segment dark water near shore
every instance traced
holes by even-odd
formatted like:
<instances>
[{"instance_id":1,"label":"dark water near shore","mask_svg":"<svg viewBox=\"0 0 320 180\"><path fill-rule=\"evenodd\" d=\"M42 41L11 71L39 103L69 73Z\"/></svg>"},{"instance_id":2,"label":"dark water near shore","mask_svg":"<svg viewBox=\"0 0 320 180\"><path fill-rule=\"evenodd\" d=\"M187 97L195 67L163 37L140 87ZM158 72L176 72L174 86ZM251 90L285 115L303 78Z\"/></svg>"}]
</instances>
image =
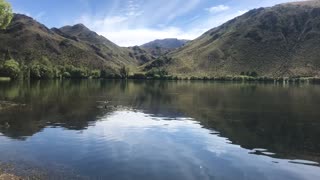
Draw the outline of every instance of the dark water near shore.
<instances>
[{"instance_id":1,"label":"dark water near shore","mask_svg":"<svg viewBox=\"0 0 320 180\"><path fill-rule=\"evenodd\" d=\"M11 164L14 173L23 176L40 171L44 178L85 179L169 179L176 180L199 179L203 180L210 179L279 179L283 180L306 179L315 180L320 179L320 85L248 84L176 81L111 81L85 80L83 81L68 81L6 82L0 82L0 163Z\"/></svg>"}]
</instances>

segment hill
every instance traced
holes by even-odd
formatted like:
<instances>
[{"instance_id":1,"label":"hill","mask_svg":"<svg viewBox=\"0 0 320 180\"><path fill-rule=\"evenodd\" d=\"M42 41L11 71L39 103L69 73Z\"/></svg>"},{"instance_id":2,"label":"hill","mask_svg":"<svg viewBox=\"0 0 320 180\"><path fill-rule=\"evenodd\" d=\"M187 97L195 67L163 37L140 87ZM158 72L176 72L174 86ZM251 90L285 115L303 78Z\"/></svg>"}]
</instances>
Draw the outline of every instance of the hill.
<instances>
[{"instance_id":1,"label":"hill","mask_svg":"<svg viewBox=\"0 0 320 180\"><path fill-rule=\"evenodd\" d=\"M304 2L287 3L268 8L261 8L252 10L220 26L210 30L200 37L181 48L169 54L164 63L153 63L159 64L173 74L186 75L196 75L200 76L204 75L213 76L239 75L243 72L256 72L261 76L279 77L310 76L320 76L320 1L302 1Z\"/></svg>"},{"instance_id":2,"label":"hill","mask_svg":"<svg viewBox=\"0 0 320 180\"><path fill-rule=\"evenodd\" d=\"M22 64L28 65L38 62L53 65L72 65L76 67L85 67L91 69L99 69L104 68L114 72L115 73L121 66L127 66L133 69L144 62L138 58L129 56L133 51L118 46L107 39L90 30L82 24L78 24L73 26L66 26L59 29L55 28L49 29L42 24L27 16L19 14L15 14L11 23L6 30L0 30L0 61L5 59L8 54L13 58Z\"/></svg>"},{"instance_id":3,"label":"hill","mask_svg":"<svg viewBox=\"0 0 320 180\"><path fill-rule=\"evenodd\" d=\"M148 52L154 56L160 56L178 48L182 47L190 41L188 40L183 40L172 38L167 38L169 39L155 40L150 42L142 45L140 46L148 51L146 52Z\"/></svg>"}]
</instances>

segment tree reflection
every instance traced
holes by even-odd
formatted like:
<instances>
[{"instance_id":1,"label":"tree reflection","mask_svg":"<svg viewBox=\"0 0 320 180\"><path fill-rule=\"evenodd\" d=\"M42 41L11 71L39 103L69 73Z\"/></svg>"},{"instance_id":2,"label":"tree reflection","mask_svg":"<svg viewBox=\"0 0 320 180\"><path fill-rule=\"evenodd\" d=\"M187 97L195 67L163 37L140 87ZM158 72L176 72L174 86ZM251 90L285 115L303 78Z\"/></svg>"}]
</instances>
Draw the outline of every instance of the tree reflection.
<instances>
[{"instance_id":1,"label":"tree reflection","mask_svg":"<svg viewBox=\"0 0 320 180\"><path fill-rule=\"evenodd\" d=\"M0 82L0 101L12 102L17 105L0 109L0 132L7 137L23 140L47 127L61 127L71 130L82 130L93 124L101 117L121 107L133 109L157 116L175 117L180 116L190 117L200 122L206 128L219 131L221 135L228 138L234 143L248 149L263 148L275 153L278 157L307 159L320 162L320 156L318 138L320 134L320 113L317 109L320 102L320 86L306 86L302 87L296 86L285 87L278 85L218 83L207 82L169 81L152 81L82 80L77 81L41 81L13 83L7 82Z\"/></svg>"}]
</instances>

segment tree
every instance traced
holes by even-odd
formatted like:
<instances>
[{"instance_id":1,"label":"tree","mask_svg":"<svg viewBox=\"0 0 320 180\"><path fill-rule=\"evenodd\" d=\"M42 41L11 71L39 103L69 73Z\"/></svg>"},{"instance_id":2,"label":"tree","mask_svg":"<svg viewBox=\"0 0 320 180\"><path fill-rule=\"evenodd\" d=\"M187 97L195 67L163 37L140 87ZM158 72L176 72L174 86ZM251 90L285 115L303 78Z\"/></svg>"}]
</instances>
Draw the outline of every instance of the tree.
<instances>
[{"instance_id":1,"label":"tree","mask_svg":"<svg viewBox=\"0 0 320 180\"><path fill-rule=\"evenodd\" d=\"M120 76L123 78L128 78L130 70L128 67L124 66L121 67L119 73L120 71Z\"/></svg>"},{"instance_id":2,"label":"tree","mask_svg":"<svg viewBox=\"0 0 320 180\"><path fill-rule=\"evenodd\" d=\"M251 72L250 76L253 77L257 77L258 75L258 73L254 71L252 72Z\"/></svg>"},{"instance_id":3,"label":"tree","mask_svg":"<svg viewBox=\"0 0 320 180\"><path fill-rule=\"evenodd\" d=\"M91 77L95 79L101 78L100 77L101 75L100 70L93 70L91 73Z\"/></svg>"},{"instance_id":4,"label":"tree","mask_svg":"<svg viewBox=\"0 0 320 180\"><path fill-rule=\"evenodd\" d=\"M13 17L12 9L10 4L4 0L0 0L0 29L5 29L10 23Z\"/></svg>"},{"instance_id":5,"label":"tree","mask_svg":"<svg viewBox=\"0 0 320 180\"><path fill-rule=\"evenodd\" d=\"M52 68L48 66L41 64L35 64L30 67L30 77L33 79L50 79L54 77L54 73Z\"/></svg>"},{"instance_id":6,"label":"tree","mask_svg":"<svg viewBox=\"0 0 320 180\"><path fill-rule=\"evenodd\" d=\"M20 72L19 63L12 59L10 60L5 61L5 62L2 68L1 69L1 74L7 77L10 77L12 79L17 79L19 76Z\"/></svg>"},{"instance_id":7,"label":"tree","mask_svg":"<svg viewBox=\"0 0 320 180\"><path fill-rule=\"evenodd\" d=\"M30 78L35 79L41 79L40 66L39 64L35 64L31 66L30 69Z\"/></svg>"},{"instance_id":8,"label":"tree","mask_svg":"<svg viewBox=\"0 0 320 180\"><path fill-rule=\"evenodd\" d=\"M8 48L5 53L5 60L9 60L12 59L11 53L10 52Z\"/></svg>"}]
</instances>

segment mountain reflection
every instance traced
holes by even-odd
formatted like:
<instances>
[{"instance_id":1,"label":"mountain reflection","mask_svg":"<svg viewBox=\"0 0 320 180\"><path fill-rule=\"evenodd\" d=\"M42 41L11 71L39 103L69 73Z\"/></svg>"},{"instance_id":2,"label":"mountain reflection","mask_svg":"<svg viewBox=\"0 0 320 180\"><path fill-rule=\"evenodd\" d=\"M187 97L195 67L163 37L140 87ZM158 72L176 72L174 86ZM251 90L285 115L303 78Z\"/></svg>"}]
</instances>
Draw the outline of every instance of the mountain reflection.
<instances>
[{"instance_id":1,"label":"mountain reflection","mask_svg":"<svg viewBox=\"0 0 320 180\"><path fill-rule=\"evenodd\" d=\"M253 151L258 148L266 149L265 155L291 159L302 159L320 162L320 146L318 139L320 135L320 113L317 109L320 102L320 86L287 86L268 84L240 84L224 83L171 81L173 82L157 81L118 81L81 80L77 81L56 81L12 82L0 82L0 131L3 135L13 139L24 140L48 127L60 127L70 130L84 130L109 114L123 108L137 110L151 115L171 118L186 117L198 122L205 128L218 131L220 136L228 138L233 144L237 144L244 148L253 150L252 153L261 154L261 151Z\"/></svg>"}]
</instances>

